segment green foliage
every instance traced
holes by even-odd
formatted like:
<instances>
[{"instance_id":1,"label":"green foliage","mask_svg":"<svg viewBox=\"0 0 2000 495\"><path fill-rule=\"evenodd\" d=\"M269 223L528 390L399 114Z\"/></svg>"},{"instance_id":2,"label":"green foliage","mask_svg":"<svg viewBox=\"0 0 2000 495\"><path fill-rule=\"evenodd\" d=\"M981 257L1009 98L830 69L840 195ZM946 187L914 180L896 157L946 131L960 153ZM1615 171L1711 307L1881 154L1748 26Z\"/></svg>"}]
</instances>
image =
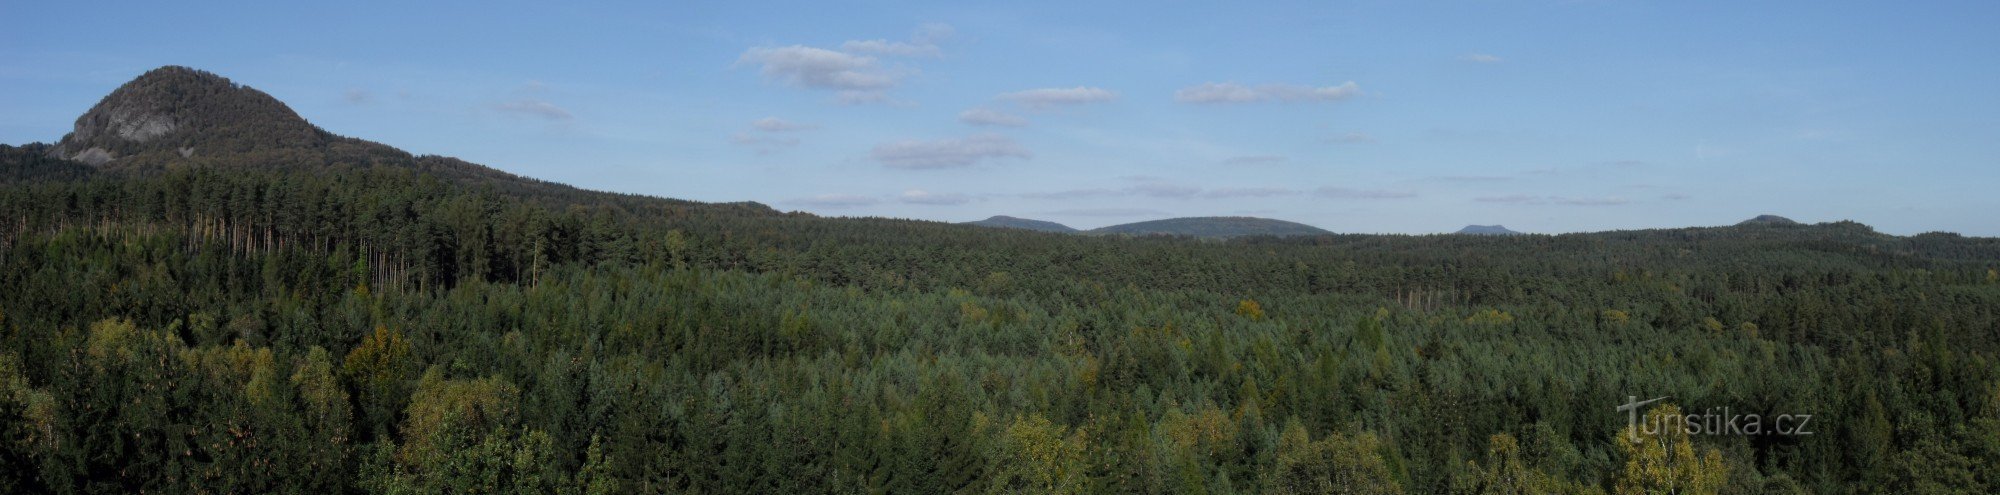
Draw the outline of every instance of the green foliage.
<instances>
[{"instance_id":1,"label":"green foliage","mask_svg":"<svg viewBox=\"0 0 2000 495\"><path fill-rule=\"evenodd\" d=\"M1261 321L1265 319L1265 314L1263 308L1257 301L1249 299L1244 299L1238 303L1235 309L1236 314L1252 321Z\"/></svg>"},{"instance_id":2,"label":"green foliage","mask_svg":"<svg viewBox=\"0 0 2000 495\"><path fill-rule=\"evenodd\" d=\"M1728 467L1724 464L1720 451L1711 448L1700 454L1693 446L1680 409L1672 404L1662 404L1648 411L1640 424L1627 427L1623 433L1624 439L1617 444L1626 458L1625 467L1618 479L1616 494L1657 494L1664 493L1699 495L1720 493L1728 476Z\"/></svg>"},{"instance_id":3,"label":"green foliage","mask_svg":"<svg viewBox=\"0 0 2000 495\"><path fill-rule=\"evenodd\" d=\"M1989 281L2000 240L1937 236L1890 237L1851 225L1687 229L1548 236L1386 236L1244 237L1227 240L1061 235L882 219L825 219L743 205L704 205L503 180L444 158L384 155L319 169L240 167L231 159L138 173L73 165L27 147L1 150L0 213L0 378L0 493L879 493L1057 492L1586 493L1609 491L1988 492L2000 483L2000 337L2000 286ZM1814 413L1825 425L1813 436L1659 436L1637 445L1606 425L1623 419L1605 399L1635 394L1762 414ZM312 153L344 154L332 141Z\"/></svg>"},{"instance_id":4,"label":"green foliage","mask_svg":"<svg viewBox=\"0 0 2000 495\"><path fill-rule=\"evenodd\" d=\"M1373 433L1350 436L1336 432L1315 441L1300 423L1291 423L1285 429L1276 446L1276 463L1264 481L1264 492L1280 494L1400 494L1404 491L1379 453L1383 448Z\"/></svg>"}]
</instances>

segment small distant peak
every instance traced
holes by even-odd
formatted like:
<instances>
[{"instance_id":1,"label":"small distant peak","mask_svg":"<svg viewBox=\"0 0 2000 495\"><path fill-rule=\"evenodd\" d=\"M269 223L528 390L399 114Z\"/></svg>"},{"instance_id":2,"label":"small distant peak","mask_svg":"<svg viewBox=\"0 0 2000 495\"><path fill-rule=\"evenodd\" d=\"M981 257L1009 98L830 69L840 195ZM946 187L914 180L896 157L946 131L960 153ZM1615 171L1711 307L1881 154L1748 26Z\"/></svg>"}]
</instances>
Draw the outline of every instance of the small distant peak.
<instances>
[{"instance_id":1,"label":"small distant peak","mask_svg":"<svg viewBox=\"0 0 2000 495\"><path fill-rule=\"evenodd\" d=\"M1742 226L1785 226L1800 225L1798 222L1779 215L1763 214L1741 222L1736 225Z\"/></svg>"},{"instance_id":2,"label":"small distant peak","mask_svg":"<svg viewBox=\"0 0 2000 495\"><path fill-rule=\"evenodd\" d=\"M1469 225L1456 232L1457 234L1470 235L1522 235L1523 233L1508 229L1501 225Z\"/></svg>"}]
</instances>

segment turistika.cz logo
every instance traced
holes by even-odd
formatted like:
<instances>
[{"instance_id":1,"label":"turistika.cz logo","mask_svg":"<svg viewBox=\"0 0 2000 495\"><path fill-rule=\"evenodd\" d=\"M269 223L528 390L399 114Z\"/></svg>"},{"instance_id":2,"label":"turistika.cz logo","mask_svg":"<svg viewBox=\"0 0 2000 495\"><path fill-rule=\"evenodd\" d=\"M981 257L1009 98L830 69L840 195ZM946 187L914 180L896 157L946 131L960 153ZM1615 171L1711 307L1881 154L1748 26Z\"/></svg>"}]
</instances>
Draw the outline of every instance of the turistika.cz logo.
<instances>
[{"instance_id":1,"label":"turistika.cz logo","mask_svg":"<svg viewBox=\"0 0 2000 495\"><path fill-rule=\"evenodd\" d=\"M1689 435L1812 435L1810 428L1811 414L1781 414L1770 418L1757 414L1733 414L1727 406L1719 410L1712 408L1696 413L1683 412L1679 414L1640 414L1640 409L1647 405L1669 398L1665 396L1642 401L1636 396L1628 396L1626 403L1619 406L1615 409L1628 415L1627 435L1636 443L1642 441L1641 434L1652 436L1671 431L1670 428L1677 428Z\"/></svg>"}]
</instances>

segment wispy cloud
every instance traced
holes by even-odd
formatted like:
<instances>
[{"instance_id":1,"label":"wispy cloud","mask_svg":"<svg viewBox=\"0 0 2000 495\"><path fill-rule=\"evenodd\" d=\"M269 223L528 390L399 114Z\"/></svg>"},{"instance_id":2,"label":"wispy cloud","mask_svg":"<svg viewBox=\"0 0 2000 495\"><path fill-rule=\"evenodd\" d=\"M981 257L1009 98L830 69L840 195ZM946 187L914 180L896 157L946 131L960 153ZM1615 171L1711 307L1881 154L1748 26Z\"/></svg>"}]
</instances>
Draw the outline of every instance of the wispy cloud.
<instances>
[{"instance_id":1,"label":"wispy cloud","mask_svg":"<svg viewBox=\"0 0 2000 495\"><path fill-rule=\"evenodd\" d=\"M1224 187L1211 189L1203 193L1202 197L1217 199L1252 198L1288 196L1300 194L1303 192L1294 189L1279 187Z\"/></svg>"},{"instance_id":2,"label":"wispy cloud","mask_svg":"<svg viewBox=\"0 0 2000 495\"><path fill-rule=\"evenodd\" d=\"M1317 87L1288 84L1267 84L1252 87L1232 82L1206 83L1177 90L1174 96L1176 102L1198 104L1247 103L1273 101L1293 102L1312 101L1336 101L1348 99L1360 94L1360 87L1355 83L1351 81L1335 86Z\"/></svg>"},{"instance_id":3,"label":"wispy cloud","mask_svg":"<svg viewBox=\"0 0 2000 495\"><path fill-rule=\"evenodd\" d=\"M758 131L769 132L789 132L815 130L819 128L817 125L798 123L775 117L766 117L752 122L751 126Z\"/></svg>"},{"instance_id":4,"label":"wispy cloud","mask_svg":"<svg viewBox=\"0 0 2000 495\"><path fill-rule=\"evenodd\" d=\"M1280 163L1288 160L1288 157L1280 155L1250 155L1232 157L1224 160L1222 164L1229 165L1259 165Z\"/></svg>"},{"instance_id":5,"label":"wispy cloud","mask_svg":"<svg viewBox=\"0 0 2000 495\"><path fill-rule=\"evenodd\" d=\"M1078 86L1070 88L1040 88L1001 94L998 99L1012 101L1029 108L1044 108L1106 102L1114 100L1118 97L1118 92L1095 87Z\"/></svg>"},{"instance_id":6,"label":"wispy cloud","mask_svg":"<svg viewBox=\"0 0 2000 495\"><path fill-rule=\"evenodd\" d=\"M877 102L885 99L881 93L898 85L901 74L883 69L873 57L799 45L781 47L765 47L751 48L741 55L737 63L759 65L761 75L767 79L798 88L838 91L842 102L853 103Z\"/></svg>"},{"instance_id":7,"label":"wispy cloud","mask_svg":"<svg viewBox=\"0 0 2000 495\"><path fill-rule=\"evenodd\" d=\"M1135 185L1127 189L1130 193L1159 198L1182 199L1194 197L1202 192L1201 188L1162 182L1147 182Z\"/></svg>"},{"instance_id":8,"label":"wispy cloud","mask_svg":"<svg viewBox=\"0 0 2000 495\"><path fill-rule=\"evenodd\" d=\"M987 108L973 108L961 112L958 117L959 121L968 125L1006 127L1022 127L1027 125L1028 121L1023 117Z\"/></svg>"},{"instance_id":9,"label":"wispy cloud","mask_svg":"<svg viewBox=\"0 0 2000 495\"><path fill-rule=\"evenodd\" d=\"M1369 134L1360 132L1347 132L1327 137L1323 139L1324 142L1332 144L1368 144L1377 142L1376 138Z\"/></svg>"},{"instance_id":10,"label":"wispy cloud","mask_svg":"<svg viewBox=\"0 0 2000 495\"><path fill-rule=\"evenodd\" d=\"M1049 211L1044 213L1056 215L1108 217L1155 216L1169 215L1167 212L1155 209L1133 208L1083 208L1081 209L1069 209Z\"/></svg>"},{"instance_id":11,"label":"wispy cloud","mask_svg":"<svg viewBox=\"0 0 2000 495\"><path fill-rule=\"evenodd\" d=\"M853 53L864 53L887 56L914 57L937 57L943 54L941 44L955 36L956 32L951 26L940 23L928 23L921 26L913 33L908 41L892 41L884 39L862 40L851 40L841 44L841 50Z\"/></svg>"},{"instance_id":12,"label":"wispy cloud","mask_svg":"<svg viewBox=\"0 0 2000 495\"><path fill-rule=\"evenodd\" d=\"M497 104L493 106L494 109L507 114L518 116L540 118L548 120L568 120L573 118L572 114L567 110L545 101L530 99L522 99Z\"/></svg>"},{"instance_id":13,"label":"wispy cloud","mask_svg":"<svg viewBox=\"0 0 2000 495\"><path fill-rule=\"evenodd\" d=\"M1542 197L1516 194L1515 195L1493 196L1486 196L1475 198L1476 202L1511 204L1542 204L1546 202Z\"/></svg>"},{"instance_id":14,"label":"wispy cloud","mask_svg":"<svg viewBox=\"0 0 2000 495\"><path fill-rule=\"evenodd\" d=\"M1653 166L1652 162L1633 159L1599 161L1577 166L1554 166L1544 167L1523 171L1522 174L1535 175L1564 175L1576 173L1599 174L1642 169Z\"/></svg>"},{"instance_id":15,"label":"wispy cloud","mask_svg":"<svg viewBox=\"0 0 2000 495\"><path fill-rule=\"evenodd\" d=\"M811 197L795 199L785 202L792 205L815 208L835 209L860 207L878 204L879 200L873 197L856 195L836 194L826 194Z\"/></svg>"},{"instance_id":16,"label":"wispy cloud","mask_svg":"<svg viewBox=\"0 0 2000 495\"><path fill-rule=\"evenodd\" d=\"M344 92L342 96L343 101L349 104L358 105L363 105L371 103L375 100L374 96L371 92L359 88L355 89L349 89Z\"/></svg>"},{"instance_id":17,"label":"wispy cloud","mask_svg":"<svg viewBox=\"0 0 2000 495\"><path fill-rule=\"evenodd\" d=\"M963 194L947 193L934 193L917 189L904 191L898 198L900 202L911 204L940 206L965 204L971 201L971 197Z\"/></svg>"},{"instance_id":18,"label":"wispy cloud","mask_svg":"<svg viewBox=\"0 0 2000 495\"><path fill-rule=\"evenodd\" d=\"M1585 206L1603 206L1622 205L1630 202L1623 198L1613 197L1591 198L1576 198L1552 197L1551 199L1555 204Z\"/></svg>"},{"instance_id":19,"label":"wispy cloud","mask_svg":"<svg viewBox=\"0 0 2000 495\"><path fill-rule=\"evenodd\" d=\"M1544 205L1549 204L1579 206L1612 206L1628 204L1629 200L1617 197L1581 198L1558 196L1539 196L1516 194L1500 196L1487 196L1475 198L1476 202L1507 204L1532 205Z\"/></svg>"},{"instance_id":20,"label":"wispy cloud","mask_svg":"<svg viewBox=\"0 0 2000 495\"><path fill-rule=\"evenodd\" d=\"M1441 182L1474 183L1484 183L1510 181L1514 177L1502 176L1470 175L1455 175L1451 176L1441 176L1431 177L1425 180Z\"/></svg>"},{"instance_id":21,"label":"wispy cloud","mask_svg":"<svg viewBox=\"0 0 2000 495\"><path fill-rule=\"evenodd\" d=\"M1093 188L1089 189L1077 189L1049 192L1035 192L1019 194L1022 198L1053 200L1068 200L1109 197L1125 195L1128 191L1106 188Z\"/></svg>"},{"instance_id":22,"label":"wispy cloud","mask_svg":"<svg viewBox=\"0 0 2000 495\"><path fill-rule=\"evenodd\" d=\"M964 138L927 141L909 140L880 144L872 150L871 155L875 160L891 168L906 169L932 169L955 168L970 166L989 159L1008 158L1029 158L1032 153L1008 137L995 134L981 134Z\"/></svg>"},{"instance_id":23,"label":"wispy cloud","mask_svg":"<svg viewBox=\"0 0 2000 495\"><path fill-rule=\"evenodd\" d=\"M773 153L780 149L797 146L801 141L798 137L744 132L739 132L732 135L730 139L732 144L752 148L761 154Z\"/></svg>"},{"instance_id":24,"label":"wispy cloud","mask_svg":"<svg viewBox=\"0 0 2000 495\"><path fill-rule=\"evenodd\" d=\"M1327 186L1316 189L1313 193L1320 197L1332 199L1359 199L1368 200L1412 198L1416 196L1415 192L1403 191L1356 189Z\"/></svg>"},{"instance_id":25,"label":"wispy cloud","mask_svg":"<svg viewBox=\"0 0 2000 495\"><path fill-rule=\"evenodd\" d=\"M1503 62L1502 58L1494 55L1483 53L1467 53L1457 58L1461 61L1482 64L1497 64Z\"/></svg>"},{"instance_id":26,"label":"wispy cloud","mask_svg":"<svg viewBox=\"0 0 2000 495\"><path fill-rule=\"evenodd\" d=\"M1138 183L1122 188L1094 188L1019 194L1022 198L1048 200L1078 200L1114 197L1143 197L1174 200L1263 198L1302 195L1309 191L1283 187L1264 186L1204 188L1173 183L1162 179L1147 177L1129 178ZM1343 197L1357 199L1386 199L1412 196L1414 194L1390 191L1359 191L1325 188L1321 194L1330 197Z\"/></svg>"},{"instance_id":27,"label":"wispy cloud","mask_svg":"<svg viewBox=\"0 0 2000 495\"><path fill-rule=\"evenodd\" d=\"M943 54L939 46L878 39L874 40L853 40L844 42L841 46L842 51L858 53L868 53L880 55L913 57L920 56L936 57Z\"/></svg>"},{"instance_id":28,"label":"wispy cloud","mask_svg":"<svg viewBox=\"0 0 2000 495\"><path fill-rule=\"evenodd\" d=\"M775 117L766 117L752 122L750 126L753 131L737 132L730 137L732 144L753 148L760 154L769 154L784 148L794 147L801 143L801 139L792 134L798 132L817 129L816 125L798 123Z\"/></svg>"}]
</instances>

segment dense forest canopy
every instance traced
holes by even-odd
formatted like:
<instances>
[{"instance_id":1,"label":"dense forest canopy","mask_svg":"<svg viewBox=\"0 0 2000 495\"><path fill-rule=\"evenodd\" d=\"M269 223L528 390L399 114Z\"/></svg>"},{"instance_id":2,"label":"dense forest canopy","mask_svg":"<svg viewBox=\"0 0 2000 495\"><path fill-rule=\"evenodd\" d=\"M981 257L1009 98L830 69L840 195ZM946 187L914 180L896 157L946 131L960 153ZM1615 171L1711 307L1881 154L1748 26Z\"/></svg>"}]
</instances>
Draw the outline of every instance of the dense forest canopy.
<instances>
[{"instance_id":1,"label":"dense forest canopy","mask_svg":"<svg viewBox=\"0 0 2000 495\"><path fill-rule=\"evenodd\" d=\"M1512 236L1317 235L1216 238L1086 236L917 221L782 214L756 204L710 204L584 191L333 135L210 135L266 127L233 125L161 141L95 143L116 156L95 166L66 159L72 145L0 147L0 353L0 491L12 493L549 493L962 493L1992 493L2000 481L2000 240L1939 233L1898 238L1851 222ZM1629 428L1622 403L1671 397L1634 414L1650 419L1721 409L1767 417L1811 414L1810 435L1700 435ZM250 90L174 70L134 82L137 108L202 108L204 123L270 117L269 106L216 102L173 106L146 98L227 98ZM167 152L208 142L251 143L214 153Z\"/></svg>"}]
</instances>

